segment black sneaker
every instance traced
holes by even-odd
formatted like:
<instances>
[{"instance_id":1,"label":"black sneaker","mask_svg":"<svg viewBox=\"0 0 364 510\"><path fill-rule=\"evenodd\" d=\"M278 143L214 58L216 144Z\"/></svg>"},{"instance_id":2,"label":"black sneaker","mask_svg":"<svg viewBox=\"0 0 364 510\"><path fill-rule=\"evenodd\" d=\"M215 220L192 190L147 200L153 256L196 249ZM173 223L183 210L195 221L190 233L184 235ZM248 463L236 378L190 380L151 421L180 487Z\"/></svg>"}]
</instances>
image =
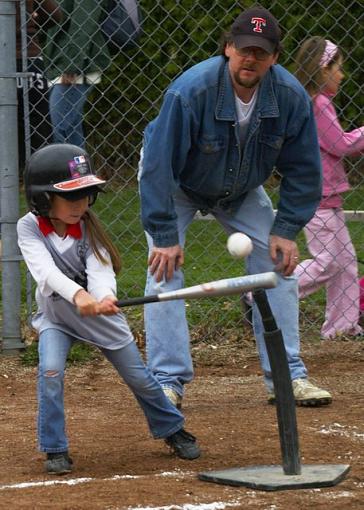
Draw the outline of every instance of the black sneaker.
<instances>
[{"instance_id":1,"label":"black sneaker","mask_svg":"<svg viewBox=\"0 0 364 510\"><path fill-rule=\"evenodd\" d=\"M201 452L196 439L194 436L183 429L180 429L179 431L170 436L165 439L166 444L168 445L179 458L191 460L198 458L201 454Z\"/></svg>"},{"instance_id":2,"label":"black sneaker","mask_svg":"<svg viewBox=\"0 0 364 510\"><path fill-rule=\"evenodd\" d=\"M48 474L62 474L71 473L72 469L73 460L69 457L68 452L60 452L58 453L47 453L47 459L45 463L45 469Z\"/></svg>"}]
</instances>

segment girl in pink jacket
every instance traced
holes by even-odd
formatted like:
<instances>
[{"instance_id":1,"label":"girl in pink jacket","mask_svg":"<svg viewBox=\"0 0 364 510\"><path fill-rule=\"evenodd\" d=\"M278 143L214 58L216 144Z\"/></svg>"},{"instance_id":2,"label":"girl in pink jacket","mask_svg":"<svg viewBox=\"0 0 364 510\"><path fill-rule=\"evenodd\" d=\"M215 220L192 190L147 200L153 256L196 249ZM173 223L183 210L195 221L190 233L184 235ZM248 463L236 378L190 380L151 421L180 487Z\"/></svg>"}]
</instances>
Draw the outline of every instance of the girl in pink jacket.
<instances>
[{"instance_id":1,"label":"girl in pink jacket","mask_svg":"<svg viewBox=\"0 0 364 510\"><path fill-rule=\"evenodd\" d=\"M354 336L362 334L359 324L359 292L357 258L345 220L342 193L350 189L342 159L345 156L364 153L364 126L349 132L342 131L332 100L333 96L337 93L344 74L342 70L343 57L339 48L332 42L316 36L305 41L297 56L297 76L312 98L318 132L323 172L323 196L315 215L304 230L311 259L304 260L297 268L295 273L298 277L300 298L303 298L318 290L324 284L326 288L326 306L325 321L321 330L321 338L328 339L341 335Z\"/></svg>"}]
</instances>

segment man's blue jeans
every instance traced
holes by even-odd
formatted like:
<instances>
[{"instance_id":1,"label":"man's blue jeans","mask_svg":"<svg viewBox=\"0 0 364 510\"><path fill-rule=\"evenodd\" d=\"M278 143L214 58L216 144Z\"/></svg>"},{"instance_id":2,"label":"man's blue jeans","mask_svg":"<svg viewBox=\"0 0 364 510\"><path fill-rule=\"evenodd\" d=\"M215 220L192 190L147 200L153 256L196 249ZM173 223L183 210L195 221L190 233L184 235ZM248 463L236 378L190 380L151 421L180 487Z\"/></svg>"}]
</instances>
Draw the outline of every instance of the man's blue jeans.
<instances>
[{"instance_id":1,"label":"man's blue jeans","mask_svg":"<svg viewBox=\"0 0 364 510\"><path fill-rule=\"evenodd\" d=\"M145 305L145 319L148 365L163 387L170 387L182 396L184 385L193 379L193 369L189 345L189 335L185 312L185 303L181 300ZM262 186L249 192L240 209L232 216L217 207L209 211L229 234L238 230L252 238L254 249L247 259L247 273L252 274L273 271L274 265L269 253L269 237L274 218L274 213L271 202ZM299 353L298 308L298 292L296 277L283 277L278 273L278 286L274 289L267 290L267 296L278 326L282 330L292 380L307 377L307 372ZM175 205L178 218L179 242L184 247L186 230L197 212L197 208L193 201L179 189L175 197ZM255 336L268 390L273 388L270 366L263 335L263 327L259 311L254 303L253 308L253 321ZM156 282L148 271L145 295L150 295L177 289L184 286L183 271L177 270L170 281ZM147 234L149 251L153 245L151 237Z\"/></svg>"},{"instance_id":2,"label":"man's blue jeans","mask_svg":"<svg viewBox=\"0 0 364 510\"><path fill-rule=\"evenodd\" d=\"M51 453L62 452L68 450L68 441L65 429L64 394L64 374L67 355L74 341L72 337L57 329L47 329L40 334L39 343L38 398L38 442L40 451ZM114 350L101 349L106 358L112 363L120 375L133 392L145 415L151 432L155 439L168 437L182 428L184 423L183 415L173 406L163 392L159 384L144 365L136 345L132 342L122 349Z\"/></svg>"},{"instance_id":3,"label":"man's blue jeans","mask_svg":"<svg viewBox=\"0 0 364 510\"><path fill-rule=\"evenodd\" d=\"M53 139L54 143L70 143L85 149L85 141L83 125L84 110L84 106L88 96L91 91L93 86L88 84L72 85L55 84L51 87L50 92L49 106L53 130Z\"/></svg>"}]
</instances>

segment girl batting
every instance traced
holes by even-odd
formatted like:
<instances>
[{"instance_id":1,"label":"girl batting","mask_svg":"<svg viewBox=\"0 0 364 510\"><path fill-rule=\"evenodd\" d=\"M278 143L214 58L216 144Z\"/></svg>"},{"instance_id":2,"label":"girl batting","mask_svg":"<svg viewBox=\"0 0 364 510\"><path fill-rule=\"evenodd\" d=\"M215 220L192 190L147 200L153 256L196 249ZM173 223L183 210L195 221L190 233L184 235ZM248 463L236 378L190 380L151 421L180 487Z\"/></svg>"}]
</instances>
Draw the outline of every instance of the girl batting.
<instances>
[{"instance_id":1,"label":"girl batting","mask_svg":"<svg viewBox=\"0 0 364 510\"><path fill-rule=\"evenodd\" d=\"M53 144L36 151L28 162L24 177L26 196L30 211L17 222L18 242L25 261L37 285L36 296L38 310L33 320L33 325L39 332L38 403L38 436L39 450L46 453L45 470L51 474L62 474L72 471L72 462L68 452L68 440L65 430L64 393L64 374L67 355L74 341L84 341L97 346L111 363L133 392L146 417L153 438L163 438L179 458L192 460L200 456L200 451L195 438L183 429L184 417L168 400L157 381L143 363L125 318L116 305L116 283L115 274L120 268L120 259L114 246L89 208L95 201L105 182L94 175L87 152L77 146L66 144Z\"/></svg>"}]
</instances>

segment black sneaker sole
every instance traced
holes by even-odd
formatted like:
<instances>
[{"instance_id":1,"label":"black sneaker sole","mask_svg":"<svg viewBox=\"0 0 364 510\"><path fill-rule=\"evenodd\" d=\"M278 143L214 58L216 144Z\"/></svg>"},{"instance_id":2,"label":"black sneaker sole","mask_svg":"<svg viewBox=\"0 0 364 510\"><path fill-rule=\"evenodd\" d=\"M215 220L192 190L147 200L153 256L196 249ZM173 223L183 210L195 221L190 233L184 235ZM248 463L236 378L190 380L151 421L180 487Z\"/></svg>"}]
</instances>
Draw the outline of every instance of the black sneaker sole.
<instances>
[{"instance_id":1,"label":"black sneaker sole","mask_svg":"<svg viewBox=\"0 0 364 510\"><path fill-rule=\"evenodd\" d=\"M299 400L295 400L295 404L300 407L317 407L331 404L332 402L332 398L325 398L321 399L311 399ZM276 399L275 398L271 398L269 399L268 400L268 404L273 405L277 404L276 403Z\"/></svg>"},{"instance_id":2,"label":"black sneaker sole","mask_svg":"<svg viewBox=\"0 0 364 510\"><path fill-rule=\"evenodd\" d=\"M323 398L321 399L312 399L300 400L296 400L296 404L297 406L308 407L317 407L331 404L332 402L332 398Z\"/></svg>"},{"instance_id":3,"label":"black sneaker sole","mask_svg":"<svg viewBox=\"0 0 364 510\"><path fill-rule=\"evenodd\" d=\"M72 469L68 469L70 470L53 471L48 471L47 469L47 474L52 475L59 475L68 474L72 472Z\"/></svg>"},{"instance_id":4,"label":"black sneaker sole","mask_svg":"<svg viewBox=\"0 0 364 510\"><path fill-rule=\"evenodd\" d=\"M199 450L196 452L189 454L184 454L178 451L174 448L171 446L167 444L172 452L174 454L179 458L183 460L194 460L200 457L201 456L201 452Z\"/></svg>"},{"instance_id":5,"label":"black sneaker sole","mask_svg":"<svg viewBox=\"0 0 364 510\"><path fill-rule=\"evenodd\" d=\"M198 446L195 447L194 451L190 451L189 453L185 453L177 448L172 444L169 443L168 440L165 440L166 445L169 447L170 451L174 454L179 458L185 460L194 460L200 457L201 456L201 452Z\"/></svg>"}]
</instances>

